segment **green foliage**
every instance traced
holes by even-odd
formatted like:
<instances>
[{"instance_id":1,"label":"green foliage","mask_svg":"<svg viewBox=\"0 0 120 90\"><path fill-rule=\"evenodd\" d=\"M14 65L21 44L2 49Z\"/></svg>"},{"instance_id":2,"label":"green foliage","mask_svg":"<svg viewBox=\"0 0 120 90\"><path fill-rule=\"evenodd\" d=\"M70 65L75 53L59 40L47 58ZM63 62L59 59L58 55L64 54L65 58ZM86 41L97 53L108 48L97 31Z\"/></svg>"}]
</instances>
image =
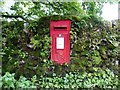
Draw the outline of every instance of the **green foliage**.
<instances>
[{"instance_id":1,"label":"green foliage","mask_svg":"<svg viewBox=\"0 0 120 90\"><path fill-rule=\"evenodd\" d=\"M2 23L2 31L3 29L2 35L3 39L2 40L2 47L3 45L2 53L3 57L2 59L3 69L3 73L4 75L7 71L16 73L17 77L21 75L23 75L27 77L32 77L32 75L38 75L47 74L59 71L57 74L64 75L65 72L70 72L79 71L94 72L94 68L99 67L104 68L108 68L112 70L117 73L117 70L119 70L119 66L114 64L117 60L118 62L120 58L120 52L119 43L120 33L117 31L119 30L117 26L115 28L111 28L111 26L107 23L103 21L99 15L101 14L102 7L103 3L101 2L80 2L82 3L74 2L35 2L29 1L27 2L15 2L15 3L11 8L11 10L16 11L12 15L21 15L26 18L28 19L26 29L24 27L24 22L22 21L14 21L14 20L10 22L4 21ZM71 20L71 28L70 35L71 46L71 57L70 64L61 66L55 64L51 61L50 60L50 47L51 41L49 28L50 20L69 20L67 19ZM23 11L23 7L28 9L24 10ZM66 69L64 71L64 68L68 68Z\"/></svg>"},{"instance_id":2,"label":"green foliage","mask_svg":"<svg viewBox=\"0 0 120 90\"><path fill-rule=\"evenodd\" d=\"M1 86L4 88L46 88L55 89L53 88L60 89L65 89L70 88L68 89L87 88L92 88L90 89L95 88L100 89L104 88L105 89L107 88L116 89L118 88L118 84L119 80L117 75L116 75L108 69L105 70L99 69L97 71L93 73L89 73L83 72L84 73L78 72L72 72L66 73L64 77L57 76L56 72L55 74L54 72L51 77L46 77L42 75L38 77L40 78L38 80L36 76L34 76L29 80L26 78L22 76L20 76L19 80L14 79L14 74L11 74L7 72L6 73L2 78L3 85Z\"/></svg>"},{"instance_id":3,"label":"green foliage","mask_svg":"<svg viewBox=\"0 0 120 90\"><path fill-rule=\"evenodd\" d=\"M22 75L23 75L27 77L32 77L32 75L50 74L54 72L56 72L61 75L65 73L65 72L74 71L81 71L94 72L93 67L109 68L110 69L117 73L118 73L117 70L119 70L119 66L114 64L117 61L120 59L119 42L120 35L118 31L118 27L114 28L111 28L108 23L104 22L102 22L99 18L92 16L84 16L80 18L76 16L68 15L64 16L50 16L41 18L38 20L29 22L26 32L24 31L23 26L23 22L17 22L13 21L9 23L7 22L3 22L3 28L2 26L3 34L3 62L2 60L3 66L3 74L8 71L11 72L15 72L17 76ZM50 45L51 39L49 33L49 24L50 20L63 20L70 19L71 21L71 29L70 33L71 43L73 46L71 49L71 59L70 64L61 66L59 66L50 61ZM63 69L66 68L66 70Z\"/></svg>"},{"instance_id":4,"label":"green foliage","mask_svg":"<svg viewBox=\"0 0 120 90\"><path fill-rule=\"evenodd\" d=\"M100 17L103 3L101 2L84 2L80 3L76 2L34 2L28 1L30 2L15 2L15 5L10 8L15 11L12 15L21 15L29 20L25 23L29 24L25 27L23 21L18 21L18 19L14 20L10 22L4 21L2 23L2 49L0 53L2 56L2 71L4 76L0 79L4 83L0 83L0 86L3 86L5 88L37 88L35 87L44 88L118 88L118 78L117 74L119 73L119 64L115 64L120 61L120 45L119 41L120 37L119 29L117 25L113 29L108 22L103 21ZM49 26L51 20L67 20L71 20L70 40L71 42L71 56L70 64L66 64L60 65L53 63L50 59L50 46L51 42ZM14 78L14 74L9 73L7 71L17 74L15 76L17 79ZM24 10L23 11L23 7L29 9ZM40 76L38 81L37 78L38 76ZM32 78L29 80L26 78Z\"/></svg>"},{"instance_id":5,"label":"green foliage","mask_svg":"<svg viewBox=\"0 0 120 90\"><path fill-rule=\"evenodd\" d=\"M8 73L10 72L5 72L7 73L2 77L2 86L5 88L15 88L15 83L16 81L14 77L15 74L14 73L12 74Z\"/></svg>"},{"instance_id":6,"label":"green foliage","mask_svg":"<svg viewBox=\"0 0 120 90\"><path fill-rule=\"evenodd\" d=\"M50 15L78 15L78 16L84 13L84 11L82 10L80 5L82 5L78 2L49 2L51 1L43 2L36 2L29 1L25 2L15 2L15 3L11 8L11 10L13 10L16 12L13 14L17 15L21 15L28 18L29 19L37 18ZM25 11L24 9L23 11L23 7L29 9ZM47 9L44 9L45 8Z\"/></svg>"},{"instance_id":7,"label":"green foliage","mask_svg":"<svg viewBox=\"0 0 120 90\"><path fill-rule=\"evenodd\" d=\"M50 15L50 16L55 15L76 15L80 17L82 16L89 15L97 16L101 15L102 11L103 3L106 1L100 2L79 2L75 1L67 2L54 2L50 1L42 2L27 1L25 1L27 2L14 2L16 3L12 6L11 6L10 10L14 12L11 13L7 12L7 13L3 11L4 14L13 15L19 15L29 20L31 20L38 19L38 18Z\"/></svg>"},{"instance_id":8,"label":"green foliage","mask_svg":"<svg viewBox=\"0 0 120 90\"><path fill-rule=\"evenodd\" d=\"M34 86L35 82L34 81L26 80L28 79L22 76L21 75L19 79L16 83L16 87L19 88L36 88L35 84ZM33 77L34 77L34 76L33 75Z\"/></svg>"},{"instance_id":9,"label":"green foliage","mask_svg":"<svg viewBox=\"0 0 120 90\"><path fill-rule=\"evenodd\" d=\"M35 76L34 75L31 79L33 80L31 81L26 79L25 77L21 76L20 76L19 80L16 80L15 77L15 73L11 74L8 72L6 72L5 75L0 78L1 80L2 78L2 86L1 84L2 88L36 88L35 84L34 86L35 82L33 81Z\"/></svg>"},{"instance_id":10,"label":"green foliage","mask_svg":"<svg viewBox=\"0 0 120 90\"><path fill-rule=\"evenodd\" d=\"M119 62L119 53L120 55L119 47L119 43L120 33L118 32L118 28L112 28L111 30L110 26L107 26L108 24L104 22L96 21L100 23L99 24L95 24L95 22L92 22L92 21L96 20L96 18L92 18L92 19L94 19L90 22L89 21L91 18L88 18L87 17L83 19L87 19L86 24L85 23L81 25L82 21L82 19L80 20L81 22L74 23L79 27L77 28L71 28L71 37L72 35L71 42L73 43L72 54L71 53L72 58L73 66L77 65L78 67L76 68L83 68L83 70L87 70L92 68L90 67L107 67L112 69L114 68L115 72L119 68L116 64L115 66L112 64L116 62L117 59ZM88 25L91 23L92 27L91 29ZM116 52L116 59L114 56ZM83 65L85 64L82 65L83 62L87 64ZM111 68L111 64L113 67ZM87 63L86 61L87 59ZM75 61L75 65L74 63ZM116 70L115 68L116 66Z\"/></svg>"},{"instance_id":11,"label":"green foliage","mask_svg":"<svg viewBox=\"0 0 120 90\"><path fill-rule=\"evenodd\" d=\"M98 70L98 71L93 73L89 73L83 72L84 73L76 72L72 72L66 73L64 77L59 77L55 75L57 74L53 73L53 77L45 77L45 79L42 75L39 82L40 87L39 85L39 87L46 88L98 88L96 87L101 88L117 88L118 86L118 76L115 76L114 73L107 69L108 70L103 71L105 70Z\"/></svg>"}]
</instances>

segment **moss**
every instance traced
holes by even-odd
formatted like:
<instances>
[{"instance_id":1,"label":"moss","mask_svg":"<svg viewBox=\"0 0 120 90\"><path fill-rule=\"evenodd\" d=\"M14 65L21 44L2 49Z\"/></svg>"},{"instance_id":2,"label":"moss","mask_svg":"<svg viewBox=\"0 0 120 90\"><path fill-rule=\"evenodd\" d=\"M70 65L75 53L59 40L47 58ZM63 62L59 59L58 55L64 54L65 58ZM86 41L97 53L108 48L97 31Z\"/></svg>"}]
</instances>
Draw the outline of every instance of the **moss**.
<instances>
[{"instance_id":1,"label":"moss","mask_svg":"<svg viewBox=\"0 0 120 90\"><path fill-rule=\"evenodd\" d=\"M52 20L71 20L72 22L77 21L75 22L80 21L80 18L78 16L70 15L63 15L65 16L61 15L54 15L52 16L47 16L43 17L38 20L38 28L49 28L50 22Z\"/></svg>"}]
</instances>

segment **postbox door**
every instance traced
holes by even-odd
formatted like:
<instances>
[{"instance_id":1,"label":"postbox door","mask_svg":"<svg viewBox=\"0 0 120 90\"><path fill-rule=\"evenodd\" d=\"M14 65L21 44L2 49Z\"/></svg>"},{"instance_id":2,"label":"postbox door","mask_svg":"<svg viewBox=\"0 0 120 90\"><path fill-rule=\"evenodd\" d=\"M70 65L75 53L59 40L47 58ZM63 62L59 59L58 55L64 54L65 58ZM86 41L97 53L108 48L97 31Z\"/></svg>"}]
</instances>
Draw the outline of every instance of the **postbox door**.
<instances>
[{"instance_id":1,"label":"postbox door","mask_svg":"<svg viewBox=\"0 0 120 90\"><path fill-rule=\"evenodd\" d=\"M58 63L62 63L60 64L67 62L68 64L69 60L69 56L70 58L69 53L70 46L69 43L70 43L69 36L68 34L61 34L61 36L58 34L54 34L52 37L52 49L51 53L52 51L51 58L51 59Z\"/></svg>"}]
</instances>

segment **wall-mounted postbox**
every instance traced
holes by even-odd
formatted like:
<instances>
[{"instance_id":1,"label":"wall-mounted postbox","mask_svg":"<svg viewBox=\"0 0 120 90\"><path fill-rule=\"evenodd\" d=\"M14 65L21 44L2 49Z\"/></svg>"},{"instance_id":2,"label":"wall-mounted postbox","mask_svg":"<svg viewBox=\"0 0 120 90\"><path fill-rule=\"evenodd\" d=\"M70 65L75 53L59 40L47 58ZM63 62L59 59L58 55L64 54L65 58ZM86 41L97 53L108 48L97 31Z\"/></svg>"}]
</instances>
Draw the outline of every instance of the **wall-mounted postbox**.
<instances>
[{"instance_id":1,"label":"wall-mounted postbox","mask_svg":"<svg viewBox=\"0 0 120 90\"><path fill-rule=\"evenodd\" d=\"M59 64L68 63L69 63L70 59L70 31L71 21L69 20L59 20L57 21L50 21L50 35L52 39L51 46L51 60L52 60L57 63Z\"/></svg>"}]
</instances>

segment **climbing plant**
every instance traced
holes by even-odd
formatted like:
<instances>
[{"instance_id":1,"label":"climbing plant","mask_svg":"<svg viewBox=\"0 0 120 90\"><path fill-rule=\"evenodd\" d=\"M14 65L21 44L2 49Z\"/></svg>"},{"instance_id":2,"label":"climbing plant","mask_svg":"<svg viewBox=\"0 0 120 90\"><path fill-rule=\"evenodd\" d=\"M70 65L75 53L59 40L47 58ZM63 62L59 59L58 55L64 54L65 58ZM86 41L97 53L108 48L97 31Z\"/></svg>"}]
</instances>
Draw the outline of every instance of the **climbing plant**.
<instances>
[{"instance_id":1,"label":"climbing plant","mask_svg":"<svg viewBox=\"0 0 120 90\"><path fill-rule=\"evenodd\" d=\"M7 71L14 72L19 75L19 74L23 74L28 77L34 74L38 75L43 74L49 74L55 72L59 74L64 75L64 73L71 71L81 71L94 72L94 68L108 68L112 70L117 74L118 73L117 71L119 68L118 64L115 63L120 60L119 59L119 52L120 54L119 47L119 41L120 35L118 32L118 27L114 28L110 27L106 22L103 22L95 17L92 16L88 18L87 16L82 17L80 18L76 16L49 16L47 17L43 17L36 21L31 21L28 26L26 31L24 31L23 22L19 22L13 21L9 23L10 22L3 22L3 51L5 53L3 56L3 73ZM71 56L70 64L66 65L59 66L53 63L50 59L50 43L51 41L49 33L50 33L49 28L49 24L50 20L59 20L63 19L70 19L72 24L71 27L70 35L71 41L71 46L73 45L73 47L71 47Z\"/></svg>"},{"instance_id":2,"label":"climbing plant","mask_svg":"<svg viewBox=\"0 0 120 90\"><path fill-rule=\"evenodd\" d=\"M115 62L119 62L120 56L120 51L119 45L120 45L119 41L120 37L119 29L118 27L112 28L110 24L106 22L100 17L102 5L104 3L90 2L91 3L85 2L81 3L75 2L33 2L29 1L31 2L15 2L15 3L11 8L11 10L15 12L11 14L3 11L2 15L4 19L2 23L2 31L3 29L2 38L2 51L3 57L2 55L3 74L8 71L12 73L16 73L16 75L17 79L20 75L24 75L28 78L33 76L34 75L47 75L49 76L53 74L51 73L57 73L55 74L63 76L68 72L72 72L77 71L81 72L84 71L89 72L93 72L97 70L99 70L99 68L104 68L104 69L108 68L115 73L118 74L119 66L120 65ZM71 55L70 64L61 65L61 66L56 64L50 60L50 49L51 39L49 34L50 32L49 28L50 20L65 20L70 18L71 22L71 29L70 33L71 43ZM14 18L9 22L5 19L7 18ZM23 7L27 9L25 11Z\"/></svg>"}]
</instances>

